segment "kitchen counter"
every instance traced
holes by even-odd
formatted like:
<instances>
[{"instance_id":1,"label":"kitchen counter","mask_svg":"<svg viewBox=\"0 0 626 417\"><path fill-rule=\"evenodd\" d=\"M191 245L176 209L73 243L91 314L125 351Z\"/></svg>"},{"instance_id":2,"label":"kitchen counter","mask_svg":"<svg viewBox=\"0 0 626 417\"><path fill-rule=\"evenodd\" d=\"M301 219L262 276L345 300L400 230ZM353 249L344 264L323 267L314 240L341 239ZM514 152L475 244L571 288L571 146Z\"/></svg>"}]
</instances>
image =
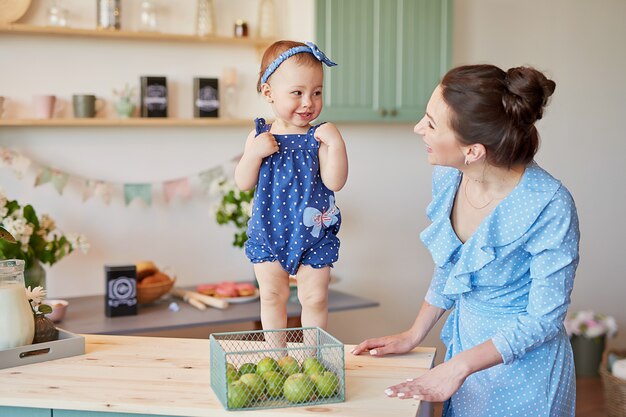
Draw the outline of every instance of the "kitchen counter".
<instances>
[{"instance_id":1,"label":"kitchen counter","mask_svg":"<svg viewBox=\"0 0 626 417\"><path fill-rule=\"evenodd\" d=\"M408 354L376 359L368 355L355 356L349 353L353 346L345 345L346 391L344 403L237 412L225 411L210 386L209 340L124 336L86 335L86 354L62 359L0 370L0 416L76 416L81 414L61 410L72 410L113 413L120 415L217 416L302 416L320 413L336 416L415 416L420 408L420 401L387 398L383 392L386 387L423 373L432 366L436 348L417 348Z\"/></svg>"},{"instance_id":2,"label":"kitchen counter","mask_svg":"<svg viewBox=\"0 0 626 417\"><path fill-rule=\"evenodd\" d=\"M260 300L241 304L231 303L227 309L222 310L211 308L201 311L194 308L182 300L174 298L166 298L150 304L139 306L139 313L133 316L105 317L104 295L67 298L69 305L64 319L58 326L73 333L125 335L149 332L156 332L204 326L221 325L234 323L255 322L260 320ZM331 289L329 290L328 309L330 313L379 306L378 302ZM301 311L300 303L289 302L287 306L287 313L289 318L299 318ZM177 302L180 308L178 312L173 312L168 309L168 304L173 301ZM290 327L299 327L299 325L290 325Z\"/></svg>"}]
</instances>

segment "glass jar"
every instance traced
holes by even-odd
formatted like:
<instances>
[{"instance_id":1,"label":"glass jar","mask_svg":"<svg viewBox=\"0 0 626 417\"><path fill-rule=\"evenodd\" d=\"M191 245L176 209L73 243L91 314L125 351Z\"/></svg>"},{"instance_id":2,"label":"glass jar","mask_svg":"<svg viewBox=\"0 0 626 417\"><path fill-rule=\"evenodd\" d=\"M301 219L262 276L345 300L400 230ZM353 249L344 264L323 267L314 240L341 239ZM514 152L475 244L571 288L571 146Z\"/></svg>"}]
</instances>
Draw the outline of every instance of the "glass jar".
<instances>
[{"instance_id":1,"label":"glass jar","mask_svg":"<svg viewBox=\"0 0 626 417\"><path fill-rule=\"evenodd\" d=\"M157 9L155 5L153 0L144 0L141 2L140 21L140 29L143 31L157 31Z\"/></svg>"},{"instance_id":2,"label":"glass jar","mask_svg":"<svg viewBox=\"0 0 626 417\"><path fill-rule=\"evenodd\" d=\"M196 23L196 34L199 36L211 36L216 34L216 29L215 14L213 0L197 0Z\"/></svg>"},{"instance_id":3,"label":"glass jar","mask_svg":"<svg viewBox=\"0 0 626 417\"><path fill-rule=\"evenodd\" d=\"M274 0L261 0L259 6L258 29L258 37L263 38L273 38L276 36L275 29L275 9Z\"/></svg>"},{"instance_id":4,"label":"glass jar","mask_svg":"<svg viewBox=\"0 0 626 417\"><path fill-rule=\"evenodd\" d=\"M98 29L113 30L119 30L121 27L121 4L120 0L97 0L97 25Z\"/></svg>"},{"instance_id":5,"label":"glass jar","mask_svg":"<svg viewBox=\"0 0 626 417\"><path fill-rule=\"evenodd\" d=\"M25 292L24 279L24 271L25 261L12 259L0 261L0 349L7 349L31 344L34 336L34 316Z\"/></svg>"},{"instance_id":6,"label":"glass jar","mask_svg":"<svg viewBox=\"0 0 626 417\"><path fill-rule=\"evenodd\" d=\"M47 10L47 22L48 26L61 27L68 27L68 11L62 4L60 0L53 0L50 6Z\"/></svg>"},{"instance_id":7,"label":"glass jar","mask_svg":"<svg viewBox=\"0 0 626 417\"><path fill-rule=\"evenodd\" d=\"M247 37L248 35L248 26L246 22L240 19L239 19L235 21L234 30L234 36L238 38Z\"/></svg>"}]
</instances>

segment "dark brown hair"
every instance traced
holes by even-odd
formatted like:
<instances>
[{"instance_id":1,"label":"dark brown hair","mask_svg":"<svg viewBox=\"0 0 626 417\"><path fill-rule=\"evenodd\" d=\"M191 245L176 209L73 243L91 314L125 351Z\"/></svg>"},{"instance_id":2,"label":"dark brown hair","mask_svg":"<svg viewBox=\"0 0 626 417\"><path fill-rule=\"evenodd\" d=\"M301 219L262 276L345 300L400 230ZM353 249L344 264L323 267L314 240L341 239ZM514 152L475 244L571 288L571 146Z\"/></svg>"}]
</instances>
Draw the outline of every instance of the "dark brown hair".
<instances>
[{"instance_id":1,"label":"dark brown hair","mask_svg":"<svg viewBox=\"0 0 626 417\"><path fill-rule=\"evenodd\" d=\"M487 150L487 161L495 166L508 167L519 164L527 164L533 160L539 145L539 136L534 123L541 118L549 97L553 94L556 84L536 69L528 67L511 68L506 72L494 65L470 65L453 68L444 76L441 82L443 98L451 110L451 127L456 134L459 141L466 145L481 143Z\"/></svg>"},{"instance_id":2,"label":"dark brown hair","mask_svg":"<svg viewBox=\"0 0 626 417\"><path fill-rule=\"evenodd\" d=\"M282 40L274 43L267 48L262 58L257 84L257 92L261 92L261 79L266 69L279 55L292 48L300 46L306 46L304 43L286 40ZM322 66L321 62L310 53L298 53L287 59L294 59L299 65Z\"/></svg>"}]
</instances>

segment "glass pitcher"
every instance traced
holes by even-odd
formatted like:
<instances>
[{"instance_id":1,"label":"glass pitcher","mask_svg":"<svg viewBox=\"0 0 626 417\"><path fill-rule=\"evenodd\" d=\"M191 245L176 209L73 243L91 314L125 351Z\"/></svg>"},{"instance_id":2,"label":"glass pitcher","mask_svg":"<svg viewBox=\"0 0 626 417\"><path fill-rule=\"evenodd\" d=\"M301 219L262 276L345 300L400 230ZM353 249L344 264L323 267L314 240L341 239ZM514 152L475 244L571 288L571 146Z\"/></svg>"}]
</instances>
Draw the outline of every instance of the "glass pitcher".
<instances>
[{"instance_id":1,"label":"glass pitcher","mask_svg":"<svg viewBox=\"0 0 626 417\"><path fill-rule=\"evenodd\" d=\"M25 292L24 281L24 270L25 262L22 260L0 260L0 349L7 349L19 346L28 345L32 343L34 335L34 316Z\"/></svg>"}]
</instances>

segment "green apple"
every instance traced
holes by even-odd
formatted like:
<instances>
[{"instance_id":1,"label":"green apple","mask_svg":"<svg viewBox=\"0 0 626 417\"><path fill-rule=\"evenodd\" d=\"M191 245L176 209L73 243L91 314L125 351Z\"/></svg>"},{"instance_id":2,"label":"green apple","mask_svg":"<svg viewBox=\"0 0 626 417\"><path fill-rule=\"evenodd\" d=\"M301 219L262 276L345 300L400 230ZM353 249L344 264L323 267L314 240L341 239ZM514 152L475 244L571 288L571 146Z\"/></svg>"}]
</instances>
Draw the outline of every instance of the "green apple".
<instances>
[{"instance_id":1,"label":"green apple","mask_svg":"<svg viewBox=\"0 0 626 417\"><path fill-rule=\"evenodd\" d=\"M240 366L239 371L242 374L240 375L248 374L252 373L252 374L256 373L256 365L253 363L244 363L244 364Z\"/></svg>"},{"instance_id":2,"label":"green apple","mask_svg":"<svg viewBox=\"0 0 626 417\"><path fill-rule=\"evenodd\" d=\"M244 382L240 381L235 381L228 385L228 391L227 395L228 399L228 408L243 408L248 406L251 400L252 396L249 388Z\"/></svg>"},{"instance_id":3,"label":"green apple","mask_svg":"<svg viewBox=\"0 0 626 417\"><path fill-rule=\"evenodd\" d=\"M316 373L323 373L326 369L318 359L314 357L308 357L303 361L302 365L302 369L306 374L310 376Z\"/></svg>"},{"instance_id":4,"label":"green apple","mask_svg":"<svg viewBox=\"0 0 626 417\"><path fill-rule=\"evenodd\" d=\"M239 379L239 381L244 383L249 387L252 401L259 399L264 393L265 389L265 384L264 379L260 376L254 373L243 374Z\"/></svg>"},{"instance_id":5,"label":"green apple","mask_svg":"<svg viewBox=\"0 0 626 417\"><path fill-rule=\"evenodd\" d=\"M339 378L333 373L327 371L323 373L312 374L310 377L316 385L317 392L320 397L330 397L335 395L338 389L339 385Z\"/></svg>"},{"instance_id":6,"label":"green apple","mask_svg":"<svg viewBox=\"0 0 626 417\"><path fill-rule=\"evenodd\" d=\"M238 380L241 375L240 373L234 365L230 363L227 363L226 371L226 375L227 381L229 384L237 380Z\"/></svg>"},{"instance_id":7,"label":"green apple","mask_svg":"<svg viewBox=\"0 0 626 417\"><path fill-rule=\"evenodd\" d=\"M265 357L258 362L256 366L256 374L262 375L266 372L271 371L275 371L280 372L281 370L276 360L270 357Z\"/></svg>"},{"instance_id":8,"label":"green apple","mask_svg":"<svg viewBox=\"0 0 626 417\"><path fill-rule=\"evenodd\" d=\"M301 373L301 369L296 359L290 356L285 356L278 359L278 363L282 371L286 376L290 376L297 373Z\"/></svg>"},{"instance_id":9,"label":"green apple","mask_svg":"<svg viewBox=\"0 0 626 417\"><path fill-rule=\"evenodd\" d=\"M310 377L302 373L298 373L288 377L284 384L283 391L285 398L292 403L299 403L309 401L312 399L315 392L315 386Z\"/></svg>"},{"instance_id":10,"label":"green apple","mask_svg":"<svg viewBox=\"0 0 626 417\"><path fill-rule=\"evenodd\" d=\"M268 396L272 398L276 398L282 396L283 391L283 387L285 380L285 376L281 372L273 371L268 371L262 375L265 382L265 389Z\"/></svg>"}]
</instances>

